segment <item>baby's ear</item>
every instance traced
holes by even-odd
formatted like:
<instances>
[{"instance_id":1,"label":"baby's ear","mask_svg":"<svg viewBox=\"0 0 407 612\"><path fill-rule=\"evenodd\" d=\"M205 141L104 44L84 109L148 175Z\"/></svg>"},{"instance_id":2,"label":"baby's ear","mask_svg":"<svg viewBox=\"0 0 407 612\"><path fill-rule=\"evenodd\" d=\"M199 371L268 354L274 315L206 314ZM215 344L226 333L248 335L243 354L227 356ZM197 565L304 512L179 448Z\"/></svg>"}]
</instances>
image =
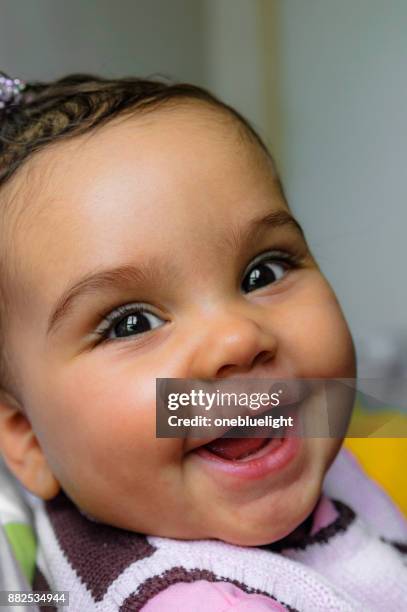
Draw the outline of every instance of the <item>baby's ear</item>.
<instances>
[{"instance_id":1,"label":"baby's ear","mask_svg":"<svg viewBox=\"0 0 407 612\"><path fill-rule=\"evenodd\" d=\"M16 400L0 388L0 452L10 470L26 489L43 499L51 499L59 492L60 486L49 467L44 454L34 433L29 420Z\"/></svg>"}]
</instances>

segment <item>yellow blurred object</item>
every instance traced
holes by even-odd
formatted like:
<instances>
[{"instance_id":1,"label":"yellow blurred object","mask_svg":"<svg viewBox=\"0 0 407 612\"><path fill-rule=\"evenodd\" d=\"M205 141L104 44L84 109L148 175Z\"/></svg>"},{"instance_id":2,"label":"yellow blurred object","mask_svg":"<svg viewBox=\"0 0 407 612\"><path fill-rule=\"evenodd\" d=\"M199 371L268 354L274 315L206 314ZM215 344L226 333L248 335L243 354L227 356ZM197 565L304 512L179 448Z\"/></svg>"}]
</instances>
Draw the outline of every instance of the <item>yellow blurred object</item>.
<instances>
[{"instance_id":1,"label":"yellow blurred object","mask_svg":"<svg viewBox=\"0 0 407 612\"><path fill-rule=\"evenodd\" d=\"M356 457L360 462L368 475L381 485L407 517L407 438L347 438L345 442L345 447L349 449Z\"/></svg>"},{"instance_id":2,"label":"yellow blurred object","mask_svg":"<svg viewBox=\"0 0 407 612\"><path fill-rule=\"evenodd\" d=\"M380 485L387 492L402 511L407 515L407 416L394 408L388 407L373 410L365 405L363 395L359 395L356 399L348 431L349 437L345 441L345 447L349 449L359 461L367 474Z\"/></svg>"}]
</instances>

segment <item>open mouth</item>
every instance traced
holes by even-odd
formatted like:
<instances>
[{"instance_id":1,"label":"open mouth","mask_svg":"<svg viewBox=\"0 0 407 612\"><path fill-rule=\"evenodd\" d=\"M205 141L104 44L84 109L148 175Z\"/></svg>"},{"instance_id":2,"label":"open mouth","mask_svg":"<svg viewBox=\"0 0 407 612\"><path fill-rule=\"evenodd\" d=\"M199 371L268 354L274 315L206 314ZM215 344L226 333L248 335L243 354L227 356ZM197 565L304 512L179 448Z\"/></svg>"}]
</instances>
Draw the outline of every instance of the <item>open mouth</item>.
<instances>
[{"instance_id":1,"label":"open mouth","mask_svg":"<svg viewBox=\"0 0 407 612\"><path fill-rule=\"evenodd\" d=\"M191 460L217 479L221 486L242 486L244 481L248 482L271 476L288 469L291 464L297 465L304 446L298 432L297 416L304 397L295 397L294 401L288 402L276 410L275 406L268 411L260 412L257 425L246 421L244 426L231 427L227 432L194 448L190 454ZM267 416L271 416L276 419L271 425L269 421L259 422ZM296 472L294 467L290 473Z\"/></svg>"},{"instance_id":2,"label":"open mouth","mask_svg":"<svg viewBox=\"0 0 407 612\"><path fill-rule=\"evenodd\" d=\"M276 448L282 444L284 438L275 438L268 437L264 438L218 438L200 448L226 461L235 461L242 462L249 461L260 458L273 449L271 447Z\"/></svg>"},{"instance_id":3,"label":"open mouth","mask_svg":"<svg viewBox=\"0 0 407 612\"><path fill-rule=\"evenodd\" d=\"M197 448L190 454L205 470L222 479L218 482L223 486L228 483L223 480L221 474L227 474L236 482L258 479L285 469L299 453L301 446L300 438L287 435L283 437L230 438L220 437Z\"/></svg>"},{"instance_id":4,"label":"open mouth","mask_svg":"<svg viewBox=\"0 0 407 612\"><path fill-rule=\"evenodd\" d=\"M212 440L196 449L202 454L230 462L246 462L260 458L278 448L282 443L287 435L289 435L285 426L281 426L278 431L270 429L269 427L258 427L254 429L247 427L238 426L232 428L225 434L217 438ZM276 411L273 409L262 414L262 416L271 415L275 415ZM288 412L280 411L278 415L285 414L287 417Z\"/></svg>"},{"instance_id":5,"label":"open mouth","mask_svg":"<svg viewBox=\"0 0 407 612\"><path fill-rule=\"evenodd\" d=\"M202 454L228 462L234 462L243 463L258 459L280 447L287 435L286 427L282 426L278 432L266 427L255 429L254 438L252 429L243 427L234 427L227 432L227 437L224 435L218 438L214 439L197 449ZM244 437L238 437L243 434Z\"/></svg>"}]
</instances>

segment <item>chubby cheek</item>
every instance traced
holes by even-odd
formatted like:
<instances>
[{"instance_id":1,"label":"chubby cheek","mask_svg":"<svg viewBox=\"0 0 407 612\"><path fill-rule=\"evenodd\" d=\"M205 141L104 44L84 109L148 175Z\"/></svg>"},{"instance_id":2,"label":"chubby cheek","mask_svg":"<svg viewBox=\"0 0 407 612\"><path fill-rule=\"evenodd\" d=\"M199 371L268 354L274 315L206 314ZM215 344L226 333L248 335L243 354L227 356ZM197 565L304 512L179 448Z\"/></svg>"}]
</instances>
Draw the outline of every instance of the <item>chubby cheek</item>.
<instances>
[{"instance_id":1,"label":"chubby cheek","mask_svg":"<svg viewBox=\"0 0 407 612\"><path fill-rule=\"evenodd\" d=\"M85 357L55 373L53 380L41 393L42 399L46 398L47 419L37 418L34 424L41 444L45 450L51 467L65 490L77 501L85 502L86 491L91 488L94 498L105 499L107 490L116 497L122 495L130 497L142 488L144 495L169 477L181 452L181 440L155 439L155 384L155 380L145 372L130 373L126 367L115 364L104 367Z\"/></svg>"},{"instance_id":2,"label":"chubby cheek","mask_svg":"<svg viewBox=\"0 0 407 612\"><path fill-rule=\"evenodd\" d=\"M297 313L292 309L286 327L285 345L295 365L296 376L300 378L319 379L354 378L356 374L356 359L353 339L335 294L323 275L316 271L312 280L298 297L295 309ZM315 466L319 466L319 471L322 477L337 454L343 441L343 427L338 425L338 431L342 432L338 437L309 438L307 441ZM316 405L323 407L328 405L331 413L330 420L336 409L340 418L337 423L345 423L352 410L354 399L354 393L351 387L324 387L320 388L322 394L321 404ZM328 397L326 393L328 389L335 389L334 394Z\"/></svg>"},{"instance_id":3,"label":"chubby cheek","mask_svg":"<svg viewBox=\"0 0 407 612\"><path fill-rule=\"evenodd\" d=\"M319 272L315 272L313 280L301 293L287 316L285 328L285 346L296 366L295 370L298 377L311 378L353 378L356 374L356 362L353 341L348 326L336 297L329 284Z\"/></svg>"}]
</instances>

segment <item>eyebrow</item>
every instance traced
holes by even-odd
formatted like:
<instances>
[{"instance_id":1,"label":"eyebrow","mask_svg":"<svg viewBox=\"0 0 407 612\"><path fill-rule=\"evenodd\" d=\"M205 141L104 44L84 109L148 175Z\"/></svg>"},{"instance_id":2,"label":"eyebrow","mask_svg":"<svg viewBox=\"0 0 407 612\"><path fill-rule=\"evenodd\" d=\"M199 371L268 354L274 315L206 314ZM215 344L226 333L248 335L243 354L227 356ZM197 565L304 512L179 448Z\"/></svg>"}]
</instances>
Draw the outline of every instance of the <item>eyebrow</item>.
<instances>
[{"instance_id":1,"label":"eyebrow","mask_svg":"<svg viewBox=\"0 0 407 612\"><path fill-rule=\"evenodd\" d=\"M286 227L295 231L301 239L305 240L305 235L303 229L297 220L287 211L282 209L280 210L273 211L265 215L261 215L253 219L244 227L230 228L230 235L225 240L232 246L238 248L243 244L250 240L253 240L259 232L265 229L275 229L281 227Z\"/></svg>"},{"instance_id":2,"label":"eyebrow","mask_svg":"<svg viewBox=\"0 0 407 612\"><path fill-rule=\"evenodd\" d=\"M82 277L66 290L61 295L51 313L48 322L47 335L51 334L72 309L74 302L85 295L95 293L114 288L127 287L131 284L136 284L152 282L156 284L165 282L169 277L174 278L176 272L168 261L161 262L152 258L138 265L125 265L89 273ZM304 233L302 227L288 211L278 210L259 217L252 220L244 229L240 228L231 229L231 237L226 240L234 246L241 245L260 230L266 228L275 228L284 226L292 228L304 239Z\"/></svg>"},{"instance_id":3,"label":"eyebrow","mask_svg":"<svg viewBox=\"0 0 407 612\"><path fill-rule=\"evenodd\" d=\"M151 283L163 283L170 277L174 278L176 272L173 266L167 260L160 264L156 258L151 258L137 265L124 265L105 269L95 272L91 272L83 276L66 290L61 295L52 311L48 321L47 336L54 330L64 317L72 310L74 303L80 298L86 295L116 288L127 287L132 284L135 285Z\"/></svg>"}]
</instances>

